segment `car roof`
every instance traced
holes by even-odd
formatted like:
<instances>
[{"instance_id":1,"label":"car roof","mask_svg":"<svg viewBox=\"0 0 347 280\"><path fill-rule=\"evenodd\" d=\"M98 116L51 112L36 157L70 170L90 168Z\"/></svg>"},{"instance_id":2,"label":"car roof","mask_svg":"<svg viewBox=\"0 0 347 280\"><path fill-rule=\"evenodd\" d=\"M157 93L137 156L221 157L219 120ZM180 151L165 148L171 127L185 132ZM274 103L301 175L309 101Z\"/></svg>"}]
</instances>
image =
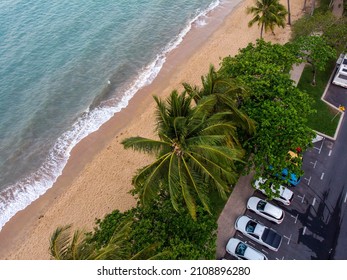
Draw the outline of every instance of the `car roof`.
<instances>
[{"instance_id":1,"label":"car roof","mask_svg":"<svg viewBox=\"0 0 347 280\"><path fill-rule=\"evenodd\" d=\"M238 246L240 245L242 246L243 245L245 249L241 255L243 255L246 259L255 260L263 260L265 256L260 252L251 247L244 242L236 238L230 238L228 242L226 247L228 252L235 252Z\"/></svg>"},{"instance_id":2,"label":"car roof","mask_svg":"<svg viewBox=\"0 0 347 280\"><path fill-rule=\"evenodd\" d=\"M252 232L249 232L258 235L256 236L260 236L263 234L265 227L254 220L246 216L241 216L237 219L237 223L238 227L245 231L247 231L246 229L247 225L250 229L252 226ZM253 225L249 223L252 222L253 222L255 226L253 228Z\"/></svg>"},{"instance_id":3,"label":"car roof","mask_svg":"<svg viewBox=\"0 0 347 280\"><path fill-rule=\"evenodd\" d=\"M264 200L254 196L250 197L247 203L250 207L252 209L257 209L257 206L260 201L264 201L266 203L263 211L269 213L274 217L278 219L279 219L282 217L283 211L278 207Z\"/></svg>"}]
</instances>

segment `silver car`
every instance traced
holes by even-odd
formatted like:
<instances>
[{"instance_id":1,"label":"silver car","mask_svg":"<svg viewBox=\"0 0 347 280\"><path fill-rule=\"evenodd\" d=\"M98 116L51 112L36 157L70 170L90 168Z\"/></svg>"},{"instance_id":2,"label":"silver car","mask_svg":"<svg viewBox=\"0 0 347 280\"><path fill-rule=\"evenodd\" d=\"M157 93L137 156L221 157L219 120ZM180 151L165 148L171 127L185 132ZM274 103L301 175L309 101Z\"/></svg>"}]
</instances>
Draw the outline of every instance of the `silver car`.
<instances>
[{"instance_id":1,"label":"silver car","mask_svg":"<svg viewBox=\"0 0 347 280\"><path fill-rule=\"evenodd\" d=\"M285 187L281 185L280 184L279 191L279 195L278 197L274 197L274 200L276 200L280 202L285 205L290 205L292 200L294 196L294 194L292 191ZM254 182L254 187L261 192L266 195L265 191L261 188L264 183L268 180L261 177ZM271 190L274 192L272 193L276 193L276 190L274 188L273 184L271 184Z\"/></svg>"},{"instance_id":2,"label":"silver car","mask_svg":"<svg viewBox=\"0 0 347 280\"><path fill-rule=\"evenodd\" d=\"M240 260L267 260L267 257L262 253L252 247L248 245L244 242L236 238L230 238L226 246L226 251L231 255L235 257Z\"/></svg>"},{"instance_id":3,"label":"silver car","mask_svg":"<svg viewBox=\"0 0 347 280\"><path fill-rule=\"evenodd\" d=\"M239 216L235 223L235 228L249 238L270 249L276 251L278 251L282 241L282 236L278 234L275 230L269 228L250 218L246 216Z\"/></svg>"},{"instance_id":4,"label":"silver car","mask_svg":"<svg viewBox=\"0 0 347 280\"><path fill-rule=\"evenodd\" d=\"M250 197L247 203L247 209L248 209L265 218L269 220L278 224L282 223L284 216L285 215L283 210L276 206L264 200L257 197L251 196L253 197Z\"/></svg>"}]
</instances>

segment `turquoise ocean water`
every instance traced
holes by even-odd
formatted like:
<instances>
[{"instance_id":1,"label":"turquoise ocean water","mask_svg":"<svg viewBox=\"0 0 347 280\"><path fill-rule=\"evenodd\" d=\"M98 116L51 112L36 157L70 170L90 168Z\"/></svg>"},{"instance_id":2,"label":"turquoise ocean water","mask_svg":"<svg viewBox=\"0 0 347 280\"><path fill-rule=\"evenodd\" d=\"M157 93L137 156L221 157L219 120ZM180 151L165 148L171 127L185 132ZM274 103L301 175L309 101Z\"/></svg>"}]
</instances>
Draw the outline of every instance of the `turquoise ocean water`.
<instances>
[{"instance_id":1,"label":"turquoise ocean water","mask_svg":"<svg viewBox=\"0 0 347 280\"><path fill-rule=\"evenodd\" d=\"M193 24L203 24L208 12L223 4L223 0L76 0L47 1L43 0L1 0L0 5L0 175L0 229L15 213L24 208L50 188L62 172L72 149L81 139L96 130L116 113L125 107L137 90L153 81L164 63L166 54L178 46Z\"/></svg>"}]
</instances>

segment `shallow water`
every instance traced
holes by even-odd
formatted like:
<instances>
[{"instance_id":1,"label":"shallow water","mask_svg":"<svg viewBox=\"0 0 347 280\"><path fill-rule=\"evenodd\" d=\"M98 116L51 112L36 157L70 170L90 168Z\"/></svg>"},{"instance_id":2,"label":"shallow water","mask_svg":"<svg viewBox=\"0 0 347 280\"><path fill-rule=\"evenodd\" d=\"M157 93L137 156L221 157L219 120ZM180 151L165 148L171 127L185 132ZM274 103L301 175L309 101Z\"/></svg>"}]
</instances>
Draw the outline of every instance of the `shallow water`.
<instances>
[{"instance_id":1,"label":"shallow water","mask_svg":"<svg viewBox=\"0 0 347 280\"><path fill-rule=\"evenodd\" d=\"M137 90L151 82L159 72L168 53L178 46L193 24L202 26L206 24L206 13L219 5L223 5L223 1L213 0L190 1L186 0L139 0L135 1L123 0L86 1L68 0L55 1L33 0L11 1L0 2L0 192L0 229L15 213L24 208L50 188L62 171L70 155L70 151L80 140L97 129L117 112L124 108Z\"/></svg>"}]
</instances>

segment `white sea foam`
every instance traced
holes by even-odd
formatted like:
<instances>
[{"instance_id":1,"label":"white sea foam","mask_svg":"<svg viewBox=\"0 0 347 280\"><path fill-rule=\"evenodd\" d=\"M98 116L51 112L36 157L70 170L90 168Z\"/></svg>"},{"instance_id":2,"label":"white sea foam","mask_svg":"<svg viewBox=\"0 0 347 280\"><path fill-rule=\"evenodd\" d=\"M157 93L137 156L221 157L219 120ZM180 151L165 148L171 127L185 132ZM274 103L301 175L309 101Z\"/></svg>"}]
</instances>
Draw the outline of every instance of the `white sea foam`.
<instances>
[{"instance_id":1,"label":"white sea foam","mask_svg":"<svg viewBox=\"0 0 347 280\"><path fill-rule=\"evenodd\" d=\"M155 60L149 64L140 72L135 80L124 93L120 101L119 100L113 104L104 104L92 110L87 109L73 125L71 129L67 131L59 137L43 164L37 171L13 184L4 189L0 194L0 229L18 212L24 209L48 190L62 173L65 166L70 156L71 150L84 138L93 132L97 130L115 114L127 106L131 98L143 87L150 84L157 76L164 64L168 53L177 48L187 34L191 29L193 24L201 22L201 18L205 18L207 14L220 5L220 1L216 0L210 4L208 8L202 11L198 11L192 20L190 20L183 30L158 54Z\"/></svg>"}]
</instances>

